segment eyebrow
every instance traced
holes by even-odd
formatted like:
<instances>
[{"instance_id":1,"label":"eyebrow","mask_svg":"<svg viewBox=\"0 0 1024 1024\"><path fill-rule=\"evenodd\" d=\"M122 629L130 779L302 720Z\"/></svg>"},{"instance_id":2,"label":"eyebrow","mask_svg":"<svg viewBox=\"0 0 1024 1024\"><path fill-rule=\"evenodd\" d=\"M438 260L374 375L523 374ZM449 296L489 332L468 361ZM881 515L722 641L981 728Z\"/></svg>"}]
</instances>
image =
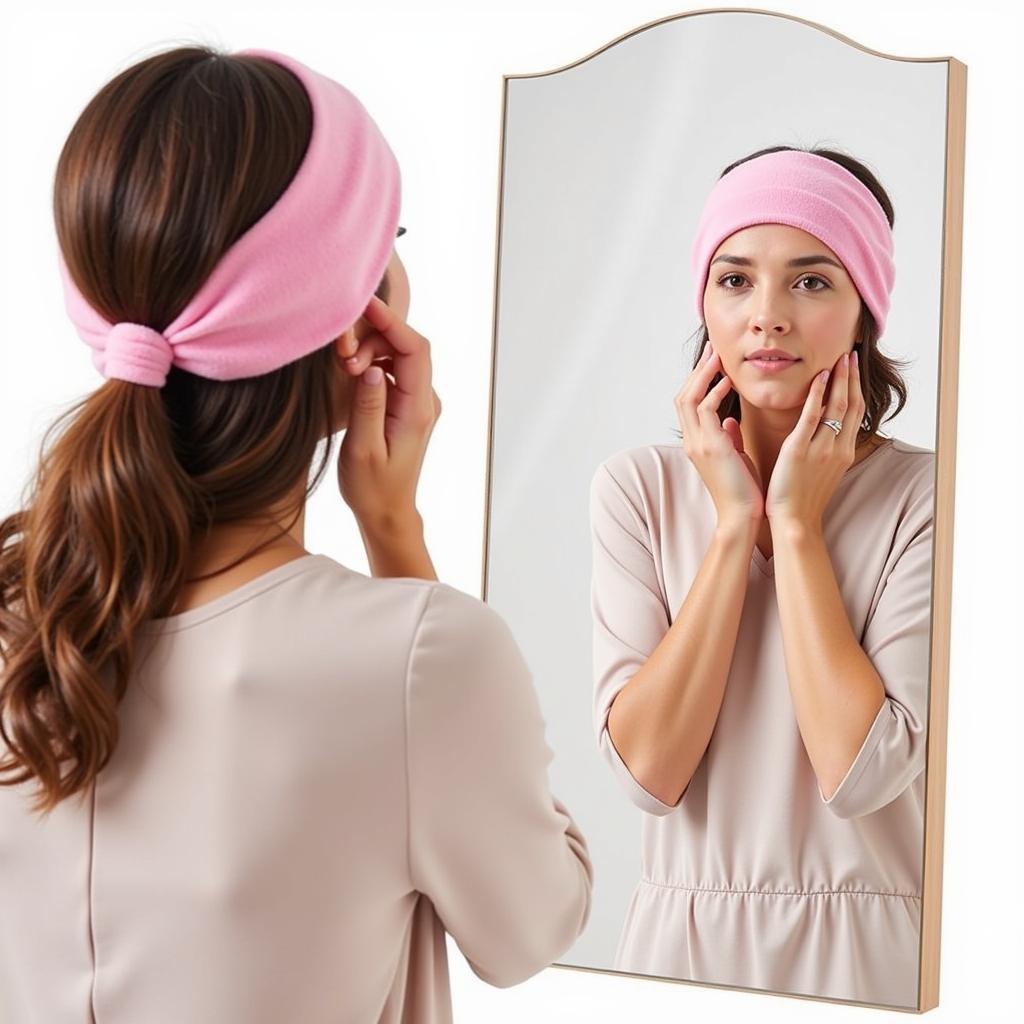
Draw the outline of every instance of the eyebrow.
<instances>
[{"instance_id":1,"label":"eyebrow","mask_svg":"<svg viewBox=\"0 0 1024 1024\"><path fill-rule=\"evenodd\" d=\"M844 269L841 264L822 254L799 257L791 260L785 265L789 267L801 267L824 263L833 265L840 269ZM744 266L753 266L756 262L745 257L723 254L713 259L712 264L720 262Z\"/></svg>"}]
</instances>

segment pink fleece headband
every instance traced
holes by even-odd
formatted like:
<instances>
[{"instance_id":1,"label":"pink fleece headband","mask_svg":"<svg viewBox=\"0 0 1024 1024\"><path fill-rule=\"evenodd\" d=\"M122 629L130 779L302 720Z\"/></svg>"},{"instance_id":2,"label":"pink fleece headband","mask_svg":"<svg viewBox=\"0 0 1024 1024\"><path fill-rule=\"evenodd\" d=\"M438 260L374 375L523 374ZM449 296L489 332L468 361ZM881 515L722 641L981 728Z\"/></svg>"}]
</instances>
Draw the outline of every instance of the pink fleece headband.
<instances>
[{"instance_id":1,"label":"pink fleece headband","mask_svg":"<svg viewBox=\"0 0 1024 1024\"><path fill-rule=\"evenodd\" d=\"M341 84L316 72L292 58L270 50L248 49L234 54L268 58L291 70L306 88L313 110L312 136L300 167L276 203L226 251L182 313L161 331L151 326L122 322L112 325L87 303L72 280L62 254L58 252L67 312L82 339L91 346L93 363L104 376L162 388L171 364L206 378L226 380L259 375L300 358L336 338L362 316L388 265L398 227L401 181L397 162L382 134L358 99Z\"/></svg>"},{"instance_id":2,"label":"pink fleece headband","mask_svg":"<svg viewBox=\"0 0 1024 1024\"><path fill-rule=\"evenodd\" d=\"M880 337L885 327L895 275L892 232L884 212L871 191L852 173L831 159L803 151L785 150L762 155L739 165L718 180L706 200L691 251L692 278L697 282L696 307L699 318L704 319L703 299L711 260L718 246L733 233L754 224L775 223L797 227L817 237L837 255L877 323Z\"/></svg>"}]
</instances>

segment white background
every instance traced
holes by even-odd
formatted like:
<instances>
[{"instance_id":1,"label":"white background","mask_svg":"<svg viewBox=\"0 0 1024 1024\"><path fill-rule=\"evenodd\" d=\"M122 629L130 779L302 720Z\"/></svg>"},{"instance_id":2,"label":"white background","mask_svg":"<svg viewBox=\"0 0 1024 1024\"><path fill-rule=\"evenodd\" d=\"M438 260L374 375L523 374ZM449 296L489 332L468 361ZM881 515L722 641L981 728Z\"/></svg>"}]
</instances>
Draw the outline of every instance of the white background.
<instances>
[{"instance_id":1,"label":"white background","mask_svg":"<svg viewBox=\"0 0 1024 1024\"><path fill-rule=\"evenodd\" d=\"M158 49L197 40L232 50L256 45L288 52L352 88L379 122L404 171L401 253L413 286L410 322L433 341L436 389L445 404L423 470L419 501L440 578L471 593L480 593L502 75L547 71L583 57L638 25L696 8L630 0L410 3L221 2L178 0L166 14L137 3L41 3L5 14L0 44L0 185L0 294L4 316L0 378L0 510L14 511L44 430L61 408L102 383L63 311L55 255L49 191L59 148L82 106L117 70ZM1022 671L1018 645L1022 460L1013 413L1021 406L1021 362L1022 125L1021 18L1011 3L885 2L751 4L819 22L872 49L907 57L955 56L969 66L956 522L940 1006L930 1020L1015 1020L1022 947ZM890 1011L552 967L511 990L492 989L475 976L449 941L455 1014L457 1022L680 1021L714 1012L771 1021L892 1019ZM357 532L328 472L307 515L306 545L366 572Z\"/></svg>"}]
</instances>

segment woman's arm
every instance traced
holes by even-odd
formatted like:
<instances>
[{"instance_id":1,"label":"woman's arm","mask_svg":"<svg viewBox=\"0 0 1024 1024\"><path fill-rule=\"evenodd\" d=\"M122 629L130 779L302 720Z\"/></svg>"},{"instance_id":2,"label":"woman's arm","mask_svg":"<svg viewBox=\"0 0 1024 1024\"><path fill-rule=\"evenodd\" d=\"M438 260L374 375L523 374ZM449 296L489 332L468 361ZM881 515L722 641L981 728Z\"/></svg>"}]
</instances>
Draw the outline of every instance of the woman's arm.
<instances>
[{"instance_id":1,"label":"woman's arm","mask_svg":"<svg viewBox=\"0 0 1024 1024\"><path fill-rule=\"evenodd\" d=\"M373 577L411 577L437 581L437 576L425 544L422 519L417 512L392 521L369 526L357 520L367 555Z\"/></svg>"},{"instance_id":2,"label":"woman's arm","mask_svg":"<svg viewBox=\"0 0 1024 1024\"><path fill-rule=\"evenodd\" d=\"M826 806L841 818L859 817L877 811L901 795L924 772L926 757L931 625L934 457L922 463L918 479L902 500L899 527L891 545L881 589L859 639L853 634L821 533L772 523L775 542L776 586L789 683L799 727Z\"/></svg>"},{"instance_id":3,"label":"woman's arm","mask_svg":"<svg viewBox=\"0 0 1024 1024\"><path fill-rule=\"evenodd\" d=\"M788 679L797 721L808 757L826 800L832 796L852 764L885 700L885 686L854 634L839 590L823 535L803 524L772 522L776 590Z\"/></svg>"},{"instance_id":4,"label":"woman's arm","mask_svg":"<svg viewBox=\"0 0 1024 1024\"><path fill-rule=\"evenodd\" d=\"M747 522L719 524L693 584L667 632L646 661L619 692L609 712L608 727L612 743L636 780L664 804L677 805L705 752L719 714L735 646L747 586L751 556L757 533Z\"/></svg>"},{"instance_id":5,"label":"woman's arm","mask_svg":"<svg viewBox=\"0 0 1024 1024\"><path fill-rule=\"evenodd\" d=\"M477 976L500 988L522 982L564 954L586 926L592 903L593 869L584 835L562 802L549 790L548 767L554 757L529 668L504 619L486 604L443 583L431 588L410 650L405 708L407 717L408 855L411 884L428 897Z\"/></svg>"},{"instance_id":6,"label":"woman's arm","mask_svg":"<svg viewBox=\"0 0 1024 1024\"><path fill-rule=\"evenodd\" d=\"M629 459L600 464L589 485L592 546L591 608L593 618L594 724L600 750L629 799L648 814L668 815L679 801L705 751L718 716L734 648L749 574L757 524L744 519L719 522L692 586L675 617L668 606L648 524L648 507L661 501L657 493L648 493L639 469Z\"/></svg>"}]
</instances>

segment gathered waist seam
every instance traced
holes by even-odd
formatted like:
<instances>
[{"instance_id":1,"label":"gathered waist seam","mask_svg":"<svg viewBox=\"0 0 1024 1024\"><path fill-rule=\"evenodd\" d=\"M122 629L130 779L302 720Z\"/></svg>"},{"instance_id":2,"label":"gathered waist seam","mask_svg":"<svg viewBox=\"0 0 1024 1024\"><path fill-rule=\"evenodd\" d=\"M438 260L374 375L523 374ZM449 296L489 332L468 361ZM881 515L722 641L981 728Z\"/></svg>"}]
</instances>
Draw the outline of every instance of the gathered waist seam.
<instances>
[{"instance_id":1,"label":"gathered waist seam","mask_svg":"<svg viewBox=\"0 0 1024 1024\"><path fill-rule=\"evenodd\" d=\"M853 889L789 890L767 890L676 885L656 881L646 878L641 878L640 883L667 889L694 892L710 892L751 895L813 896L851 895L878 896L920 900L920 894L891 891L880 891Z\"/></svg>"}]
</instances>

